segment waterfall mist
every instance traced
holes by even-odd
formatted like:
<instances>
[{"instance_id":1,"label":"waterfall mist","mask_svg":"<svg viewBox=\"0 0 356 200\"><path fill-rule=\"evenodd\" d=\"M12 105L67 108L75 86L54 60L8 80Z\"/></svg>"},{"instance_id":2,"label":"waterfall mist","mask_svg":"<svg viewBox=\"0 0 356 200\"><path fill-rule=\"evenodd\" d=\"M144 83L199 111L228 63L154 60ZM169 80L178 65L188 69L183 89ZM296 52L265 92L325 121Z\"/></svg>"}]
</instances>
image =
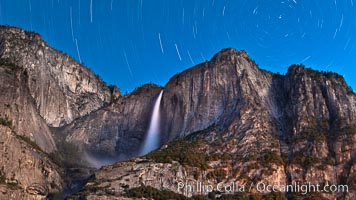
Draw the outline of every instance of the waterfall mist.
<instances>
[{"instance_id":1,"label":"waterfall mist","mask_svg":"<svg viewBox=\"0 0 356 200\"><path fill-rule=\"evenodd\" d=\"M158 148L159 143L159 139L160 117L160 104L163 93L163 89L156 100L151 118L151 119L148 132L145 139L144 144L141 150L140 155L144 155L157 148Z\"/></svg>"},{"instance_id":2,"label":"waterfall mist","mask_svg":"<svg viewBox=\"0 0 356 200\"><path fill-rule=\"evenodd\" d=\"M96 156L85 151L83 154L84 158L88 163L90 166L95 168L98 169L103 166L112 164L118 160L119 159L111 158L104 158L101 156Z\"/></svg>"}]
</instances>

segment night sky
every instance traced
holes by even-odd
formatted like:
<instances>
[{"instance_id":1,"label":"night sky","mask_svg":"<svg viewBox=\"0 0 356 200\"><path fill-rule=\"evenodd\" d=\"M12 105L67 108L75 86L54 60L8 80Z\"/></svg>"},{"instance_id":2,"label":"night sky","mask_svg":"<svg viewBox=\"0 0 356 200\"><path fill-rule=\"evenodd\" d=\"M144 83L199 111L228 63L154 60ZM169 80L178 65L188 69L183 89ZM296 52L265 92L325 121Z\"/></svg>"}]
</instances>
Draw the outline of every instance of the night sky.
<instances>
[{"instance_id":1,"label":"night sky","mask_svg":"<svg viewBox=\"0 0 356 200\"><path fill-rule=\"evenodd\" d=\"M212 0L199 1L184 0L74 0L0 0L0 23L19 27L40 33L49 44L55 48L67 53L90 68L109 84L117 85L123 93L132 91L136 87L146 83L165 84L171 76L186 69L211 58L216 53L226 47L246 50L250 56L261 68L276 72L285 73L290 65L302 63L311 68L340 73L355 90L356 86L355 74L356 70L356 0L285 0L281 1L271 0L238 0L234 1Z\"/></svg>"}]
</instances>

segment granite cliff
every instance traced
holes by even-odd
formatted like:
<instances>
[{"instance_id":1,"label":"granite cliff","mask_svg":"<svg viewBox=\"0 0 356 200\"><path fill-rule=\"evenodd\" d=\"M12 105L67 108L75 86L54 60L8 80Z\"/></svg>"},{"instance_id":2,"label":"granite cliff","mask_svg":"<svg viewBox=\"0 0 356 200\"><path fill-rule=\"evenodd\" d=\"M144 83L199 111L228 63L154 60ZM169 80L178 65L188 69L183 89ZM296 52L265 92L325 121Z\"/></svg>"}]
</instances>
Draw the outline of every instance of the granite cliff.
<instances>
[{"instance_id":1,"label":"granite cliff","mask_svg":"<svg viewBox=\"0 0 356 200\"><path fill-rule=\"evenodd\" d=\"M116 87L108 86L87 68L75 61L70 57L48 46L38 34L25 31L16 27L0 26L0 90L1 96L0 100L1 152L2 157L0 162L1 166L1 199L40 199L47 196L56 196L68 188L66 177L67 171L60 159L53 159L59 157L58 153L64 147L59 147L54 134L54 130L94 111L103 107L122 95Z\"/></svg>"},{"instance_id":2,"label":"granite cliff","mask_svg":"<svg viewBox=\"0 0 356 200\"><path fill-rule=\"evenodd\" d=\"M89 199L95 199L101 194L110 199L116 196L130 196L135 187L140 189L131 198L152 192L152 187L162 191L167 190L187 196L208 195L208 192L178 190L178 182L202 183L215 185L222 181L227 185L237 181L244 184L263 182L276 185L284 185L296 183L329 184L343 184L349 186L349 192L328 193L290 194L277 197L270 194L253 191L264 198L283 199L287 197L293 199L302 197L309 199L355 199L355 188L356 108L356 96L340 75L330 72L321 72L312 70L300 65L291 65L286 75L275 74L259 69L244 51L238 52L233 49L224 49L213 57L211 61L200 64L173 77L164 88L164 92L161 104L163 124L161 128L162 136L162 144L174 140L162 148L141 158L133 159L104 167L96 172L79 194ZM182 140L173 141L178 138Z\"/></svg>"},{"instance_id":3,"label":"granite cliff","mask_svg":"<svg viewBox=\"0 0 356 200\"><path fill-rule=\"evenodd\" d=\"M340 75L330 72L315 71L300 65L292 65L285 75L275 74L261 69L245 52L232 49L223 49L209 61L200 64L172 77L164 87L149 84L138 88L128 95L122 96L116 87L107 85L88 69L68 56L48 46L38 34L27 32L18 28L0 26L0 69L1 151L2 155L0 177L1 197L10 199L57 198L56 194L76 190L73 181L80 180L87 184L70 198L99 199L109 199L141 197L145 194L168 195L172 198L186 198L196 195L195 198L214 198L207 193L180 191L177 186L178 182L199 182L210 184L238 182L248 184L262 182L283 185L295 183L344 184L349 186L349 192L329 193L318 193L305 195L276 193L263 193L253 190L252 194L266 198L304 198L356 199L356 95ZM161 105L161 148L143 157L135 158L138 154L148 128L153 106L160 90L164 90ZM251 194L245 193L231 198L252 198ZM94 171L88 181L85 179ZM107 165L97 170L93 168Z\"/></svg>"}]
</instances>

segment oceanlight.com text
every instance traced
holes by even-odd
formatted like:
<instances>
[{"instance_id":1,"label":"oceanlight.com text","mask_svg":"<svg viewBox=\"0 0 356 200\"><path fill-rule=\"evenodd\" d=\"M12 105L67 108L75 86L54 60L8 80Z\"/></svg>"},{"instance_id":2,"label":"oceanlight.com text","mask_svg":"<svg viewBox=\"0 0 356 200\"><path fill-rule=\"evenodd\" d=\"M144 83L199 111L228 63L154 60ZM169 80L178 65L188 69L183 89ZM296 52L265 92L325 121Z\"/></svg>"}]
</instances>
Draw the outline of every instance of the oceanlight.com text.
<instances>
[{"instance_id":1,"label":"oceanlight.com text","mask_svg":"<svg viewBox=\"0 0 356 200\"><path fill-rule=\"evenodd\" d=\"M348 192L348 185L327 184L323 185L317 184L308 183L304 184L299 184L297 183L285 185L279 185L269 184L262 182L260 182L253 186L257 191L261 193L280 192L300 193L304 195L305 194L312 192L320 193L323 192L330 193Z\"/></svg>"}]
</instances>

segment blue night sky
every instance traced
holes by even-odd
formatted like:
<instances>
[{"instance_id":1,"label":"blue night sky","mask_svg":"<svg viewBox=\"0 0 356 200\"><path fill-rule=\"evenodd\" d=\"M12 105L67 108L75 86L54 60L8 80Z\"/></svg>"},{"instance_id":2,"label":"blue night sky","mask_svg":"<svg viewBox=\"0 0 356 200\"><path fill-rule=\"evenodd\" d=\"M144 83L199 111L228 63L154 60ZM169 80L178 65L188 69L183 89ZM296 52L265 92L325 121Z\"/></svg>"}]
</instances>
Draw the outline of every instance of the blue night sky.
<instances>
[{"instance_id":1,"label":"blue night sky","mask_svg":"<svg viewBox=\"0 0 356 200\"><path fill-rule=\"evenodd\" d=\"M42 0L0 0L0 23L19 27L40 33L47 42L52 46L71 55L77 60L82 62L102 77L106 83L117 85L123 93L132 91L136 87L149 82L164 85L171 76L205 60L209 60L216 52L226 47L232 47L239 50L245 49L261 68L276 72L285 73L290 65L302 63L309 67L316 69L340 73L355 90L356 86L356 81L353 76L356 72L356 0L284 0L280 1L272 0L238 0L234 1L212 0L198 1L186 0Z\"/></svg>"}]
</instances>

